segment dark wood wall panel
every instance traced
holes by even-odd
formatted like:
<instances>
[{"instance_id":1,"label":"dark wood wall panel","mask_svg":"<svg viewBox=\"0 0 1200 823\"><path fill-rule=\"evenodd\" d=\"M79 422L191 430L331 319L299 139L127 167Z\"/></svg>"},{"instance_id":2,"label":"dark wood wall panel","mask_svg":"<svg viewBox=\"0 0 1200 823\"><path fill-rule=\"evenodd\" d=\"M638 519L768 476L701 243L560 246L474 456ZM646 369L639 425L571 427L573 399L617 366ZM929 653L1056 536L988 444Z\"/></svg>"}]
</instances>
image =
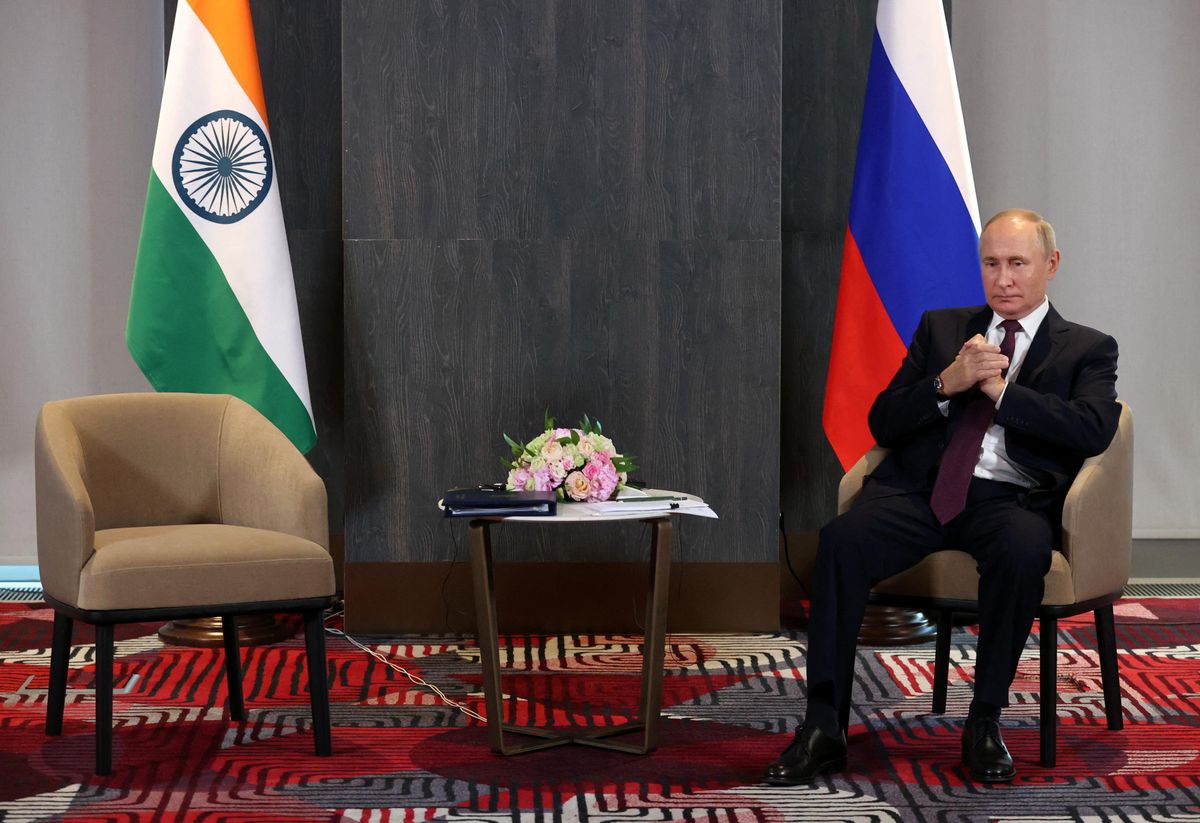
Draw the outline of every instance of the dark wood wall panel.
<instances>
[{"instance_id":1,"label":"dark wood wall panel","mask_svg":"<svg viewBox=\"0 0 1200 823\"><path fill-rule=\"evenodd\" d=\"M779 105L780 59L779 0L742 3L626 0L598 3L514 0L507 2L361 2L344 6L347 158L345 168L346 236L354 238L585 238L599 235L692 238L777 239L779 202Z\"/></svg>"},{"instance_id":2,"label":"dark wood wall panel","mask_svg":"<svg viewBox=\"0 0 1200 823\"><path fill-rule=\"evenodd\" d=\"M619 447L638 454L641 476L654 485L692 490L713 503L722 519L687 523L680 557L690 560L774 560L778 439L778 242L668 241L645 239L556 241L405 240L346 243L346 384L357 388L347 399L347 460L351 473L347 506L348 559L354 562L450 560L463 529L440 518L433 504L441 488L502 478L503 431L523 440L538 434L544 409L570 424L586 414L600 419ZM603 529L515 529L497 536L498 553L506 559L638 560L644 550L639 525Z\"/></svg>"},{"instance_id":3,"label":"dark wood wall panel","mask_svg":"<svg viewBox=\"0 0 1200 823\"><path fill-rule=\"evenodd\" d=\"M836 513L836 488L843 471L824 434L821 417L841 261L877 3L863 0L784 0L783 13L782 245L781 505L789 531L816 530Z\"/></svg>"},{"instance_id":4,"label":"dark wood wall panel","mask_svg":"<svg viewBox=\"0 0 1200 823\"><path fill-rule=\"evenodd\" d=\"M601 420L620 448L638 454L642 478L653 484L693 490L713 502L723 519L681 526L681 559L774 563L778 499L780 6L778 0L750 2L364 2L343 6L346 398L348 562L429 562L461 557L461 524L446 524L433 507L437 492L452 485L500 479L504 431L525 440L539 432L544 409L570 424L586 413ZM637 525L599 529L508 529L497 536L497 551L504 559L634 560L642 554Z\"/></svg>"},{"instance_id":5,"label":"dark wood wall panel","mask_svg":"<svg viewBox=\"0 0 1200 823\"><path fill-rule=\"evenodd\" d=\"M343 531L345 475L342 357L341 139L340 120L341 105L340 4L335 0L308 0L302 3L253 2L251 6L285 222L296 287L311 398L318 439L308 458L327 485L330 532L337 535Z\"/></svg>"}]
</instances>

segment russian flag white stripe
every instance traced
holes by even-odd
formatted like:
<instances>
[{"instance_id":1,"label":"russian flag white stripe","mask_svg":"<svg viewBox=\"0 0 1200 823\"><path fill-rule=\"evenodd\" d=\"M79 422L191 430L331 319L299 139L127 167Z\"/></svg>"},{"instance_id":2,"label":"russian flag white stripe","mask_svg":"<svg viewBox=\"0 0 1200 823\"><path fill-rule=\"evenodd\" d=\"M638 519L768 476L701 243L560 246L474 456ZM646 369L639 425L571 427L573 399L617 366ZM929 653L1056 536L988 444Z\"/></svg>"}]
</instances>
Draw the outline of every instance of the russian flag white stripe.
<instances>
[{"instance_id":1,"label":"russian flag white stripe","mask_svg":"<svg viewBox=\"0 0 1200 823\"><path fill-rule=\"evenodd\" d=\"M938 147L955 180L978 233L981 227L971 165L950 44L942 3L938 0L879 0L876 25L880 39L895 72Z\"/></svg>"}]
</instances>

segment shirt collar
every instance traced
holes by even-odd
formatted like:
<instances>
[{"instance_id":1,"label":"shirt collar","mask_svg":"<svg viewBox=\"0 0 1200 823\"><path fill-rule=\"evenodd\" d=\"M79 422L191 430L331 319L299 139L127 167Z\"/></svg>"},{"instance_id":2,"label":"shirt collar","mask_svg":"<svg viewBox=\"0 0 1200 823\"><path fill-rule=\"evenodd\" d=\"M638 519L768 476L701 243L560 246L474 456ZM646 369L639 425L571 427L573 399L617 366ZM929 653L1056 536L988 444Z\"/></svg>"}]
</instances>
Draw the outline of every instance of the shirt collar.
<instances>
[{"instance_id":1,"label":"shirt collar","mask_svg":"<svg viewBox=\"0 0 1200 823\"><path fill-rule=\"evenodd\" d=\"M1048 297L1044 297L1042 303L1025 317L1017 321L1027 336L1032 340L1047 315L1050 307ZM994 331L1005 319L994 312L988 327L988 332Z\"/></svg>"}]
</instances>

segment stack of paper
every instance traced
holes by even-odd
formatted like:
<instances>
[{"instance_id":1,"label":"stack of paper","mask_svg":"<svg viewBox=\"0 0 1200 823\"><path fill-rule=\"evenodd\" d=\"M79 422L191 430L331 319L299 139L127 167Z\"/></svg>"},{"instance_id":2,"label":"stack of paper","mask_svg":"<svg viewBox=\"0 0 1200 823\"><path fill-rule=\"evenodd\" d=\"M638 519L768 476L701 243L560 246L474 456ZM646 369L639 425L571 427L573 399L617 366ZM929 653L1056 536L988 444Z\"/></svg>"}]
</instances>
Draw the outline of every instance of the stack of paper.
<instances>
[{"instance_id":1,"label":"stack of paper","mask_svg":"<svg viewBox=\"0 0 1200 823\"><path fill-rule=\"evenodd\" d=\"M657 493L656 489L647 492L635 489L625 489L616 500L576 505L576 510L585 508L591 516L600 517L646 512L668 512L718 518L717 514L701 499L695 496L676 493Z\"/></svg>"}]
</instances>

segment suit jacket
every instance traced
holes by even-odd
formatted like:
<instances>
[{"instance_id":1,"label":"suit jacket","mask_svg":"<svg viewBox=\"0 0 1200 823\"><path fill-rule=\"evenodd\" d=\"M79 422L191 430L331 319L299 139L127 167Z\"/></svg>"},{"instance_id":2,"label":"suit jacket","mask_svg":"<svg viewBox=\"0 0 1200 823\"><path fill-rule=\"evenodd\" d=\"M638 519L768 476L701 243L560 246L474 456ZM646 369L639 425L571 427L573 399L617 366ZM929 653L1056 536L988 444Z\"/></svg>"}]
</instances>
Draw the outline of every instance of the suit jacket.
<instances>
[{"instance_id":1,"label":"suit jacket","mask_svg":"<svg viewBox=\"0 0 1200 823\"><path fill-rule=\"evenodd\" d=\"M1015 381L1008 385L994 421L1004 427L1007 456L1039 481L1026 498L1028 506L1061 510L1063 499L1083 460L1106 449L1116 432L1120 413L1115 387L1118 351L1115 339L1094 329L1066 321L1052 306L1033 339ZM987 306L932 310L924 313L900 369L874 402L867 421L878 444L893 450L872 475L872 480L902 490L931 490L943 451L965 407L980 390L976 389L952 397L947 417L940 412L933 378L952 362L964 342L976 334L985 335L993 311Z\"/></svg>"}]
</instances>

